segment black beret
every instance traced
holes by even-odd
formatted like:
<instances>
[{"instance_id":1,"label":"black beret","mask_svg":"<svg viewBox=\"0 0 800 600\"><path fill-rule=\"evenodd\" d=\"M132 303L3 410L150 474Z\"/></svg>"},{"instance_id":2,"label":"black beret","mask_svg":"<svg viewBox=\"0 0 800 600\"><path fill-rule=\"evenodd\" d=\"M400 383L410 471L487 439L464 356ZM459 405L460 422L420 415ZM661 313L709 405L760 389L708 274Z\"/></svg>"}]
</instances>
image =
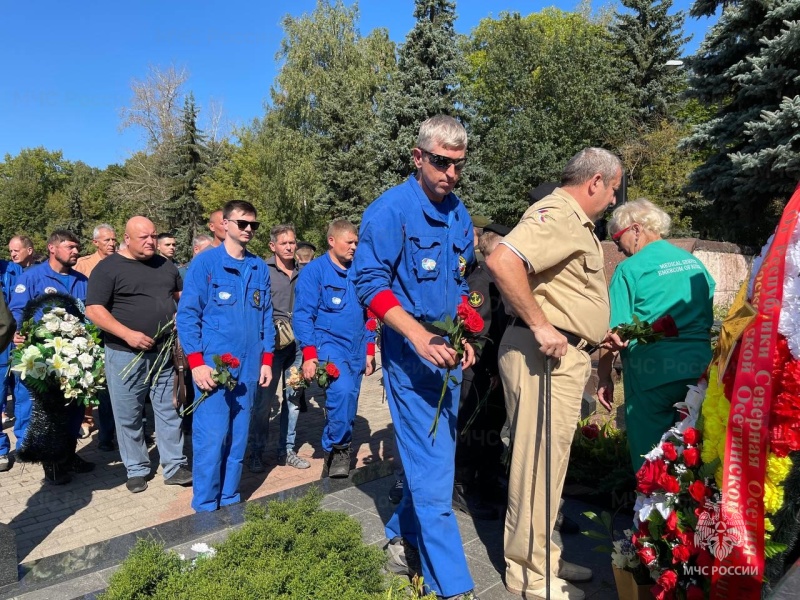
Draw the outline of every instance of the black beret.
<instances>
[{"instance_id":1,"label":"black beret","mask_svg":"<svg viewBox=\"0 0 800 600\"><path fill-rule=\"evenodd\" d=\"M513 229L509 227L502 224L493 222L485 226L483 229L484 232L493 232L501 236L506 236Z\"/></svg>"},{"instance_id":2,"label":"black beret","mask_svg":"<svg viewBox=\"0 0 800 600\"><path fill-rule=\"evenodd\" d=\"M549 182L541 184L529 192L530 205L541 200L552 193L559 185L558 183Z\"/></svg>"},{"instance_id":3,"label":"black beret","mask_svg":"<svg viewBox=\"0 0 800 600\"><path fill-rule=\"evenodd\" d=\"M306 248L310 248L314 253L317 250L315 246L309 242L303 241L297 241L296 245L296 249Z\"/></svg>"}]
</instances>

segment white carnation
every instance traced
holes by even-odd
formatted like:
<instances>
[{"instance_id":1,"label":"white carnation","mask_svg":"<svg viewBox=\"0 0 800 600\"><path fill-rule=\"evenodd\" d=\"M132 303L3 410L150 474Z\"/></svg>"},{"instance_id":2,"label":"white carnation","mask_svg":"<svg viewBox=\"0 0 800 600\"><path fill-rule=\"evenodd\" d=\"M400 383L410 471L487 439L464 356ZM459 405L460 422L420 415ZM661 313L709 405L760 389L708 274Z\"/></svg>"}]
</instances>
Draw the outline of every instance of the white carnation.
<instances>
[{"instance_id":1,"label":"white carnation","mask_svg":"<svg viewBox=\"0 0 800 600\"><path fill-rule=\"evenodd\" d=\"M87 369L91 368L94 364L94 358L88 354L84 353L78 355L77 359L79 363L83 368Z\"/></svg>"},{"instance_id":2,"label":"white carnation","mask_svg":"<svg viewBox=\"0 0 800 600\"><path fill-rule=\"evenodd\" d=\"M60 325L58 321L47 321L44 325L48 332L54 333L59 330Z\"/></svg>"}]
</instances>

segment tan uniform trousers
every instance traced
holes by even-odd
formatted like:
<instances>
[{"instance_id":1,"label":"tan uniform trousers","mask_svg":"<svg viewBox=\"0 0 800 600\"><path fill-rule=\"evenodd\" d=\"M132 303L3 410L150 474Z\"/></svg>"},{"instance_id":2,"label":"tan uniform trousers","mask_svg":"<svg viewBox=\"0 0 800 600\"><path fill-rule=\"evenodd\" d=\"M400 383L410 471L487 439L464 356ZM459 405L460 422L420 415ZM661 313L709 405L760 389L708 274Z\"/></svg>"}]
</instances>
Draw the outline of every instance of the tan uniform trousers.
<instances>
[{"instance_id":1,"label":"tan uniform trousers","mask_svg":"<svg viewBox=\"0 0 800 600\"><path fill-rule=\"evenodd\" d=\"M551 540L568 464L570 447L579 417L583 392L591 373L591 361L587 354L569 345L566 355L552 365L551 440L545 440L544 399L544 358L531 330L519 327L508 327L499 348L499 369L505 392L505 403L511 428L513 450L509 482L509 495L504 537L504 552L506 564L506 587L524 592L543 588L545 581L545 543L551 543L551 570L555 578L561 549ZM550 520L546 519L545 443L551 446L551 457Z\"/></svg>"}]
</instances>

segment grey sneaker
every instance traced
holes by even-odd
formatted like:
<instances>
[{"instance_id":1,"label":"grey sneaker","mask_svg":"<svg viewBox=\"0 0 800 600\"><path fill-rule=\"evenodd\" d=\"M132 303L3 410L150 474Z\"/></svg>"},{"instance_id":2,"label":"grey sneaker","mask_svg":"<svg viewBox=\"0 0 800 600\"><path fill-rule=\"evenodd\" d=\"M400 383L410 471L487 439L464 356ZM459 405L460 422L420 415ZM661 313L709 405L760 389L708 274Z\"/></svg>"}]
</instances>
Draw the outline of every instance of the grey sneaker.
<instances>
[{"instance_id":1,"label":"grey sneaker","mask_svg":"<svg viewBox=\"0 0 800 600\"><path fill-rule=\"evenodd\" d=\"M5 455L0 455L0 472L4 472L7 471L11 468L11 464L9 458L7 454L3 454Z\"/></svg>"},{"instance_id":2,"label":"grey sneaker","mask_svg":"<svg viewBox=\"0 0 800 600\"><path fill-rule=\"evenodd\" d=\"M265 472L266 468L258 453L253 453L250 458L248 464L248 470L253 473L260 473Z\"/></svg>"},{"instance_id":3,"label":"grey sneaker","mask_svg":"<svg viewBox=\"0 0 800 600\"><path fill-rule=\"evenodd\" d=\"M278 464L282 466L290 466L297 469L306 469L310 467L310 463L306 460L300 457L293 451L288 451L287 453L279 456L278 459Z\"/></svg>"},{"instance_id":4,"label":"grey sneaker","mask_svg":"<svg viewBox=\"0 0 800 600\"><path fill-rule=\"evenodd\" d=\"M399 575L404 575L411 577L421 572L421 565L418 550L407 541L400 536L392 538L384 549L387 555L386 569L390 572Z\"/></svg>"}]
</instances>

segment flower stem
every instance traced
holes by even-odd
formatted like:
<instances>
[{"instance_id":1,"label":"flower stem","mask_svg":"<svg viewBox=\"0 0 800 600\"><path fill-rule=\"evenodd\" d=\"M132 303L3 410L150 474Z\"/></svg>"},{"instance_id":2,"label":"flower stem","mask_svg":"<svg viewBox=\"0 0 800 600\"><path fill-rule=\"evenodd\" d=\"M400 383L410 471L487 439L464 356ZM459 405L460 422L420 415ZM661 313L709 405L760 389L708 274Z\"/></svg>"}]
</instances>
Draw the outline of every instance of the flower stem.
<instances>
[{"instance_id":1,"label":"flower stem","mask_svg":"<svg viewBox=\"0 0 800 600\"><path fill-rule=\"evenodd\" d=\"M436 411L434 420L428 434L432 434L435 439L438 428L438 422L442 407L444 397L447 389L447 385L450 378L451 370L448 368L445 375L441 392Z\"/></svg>"}]
</instances>

